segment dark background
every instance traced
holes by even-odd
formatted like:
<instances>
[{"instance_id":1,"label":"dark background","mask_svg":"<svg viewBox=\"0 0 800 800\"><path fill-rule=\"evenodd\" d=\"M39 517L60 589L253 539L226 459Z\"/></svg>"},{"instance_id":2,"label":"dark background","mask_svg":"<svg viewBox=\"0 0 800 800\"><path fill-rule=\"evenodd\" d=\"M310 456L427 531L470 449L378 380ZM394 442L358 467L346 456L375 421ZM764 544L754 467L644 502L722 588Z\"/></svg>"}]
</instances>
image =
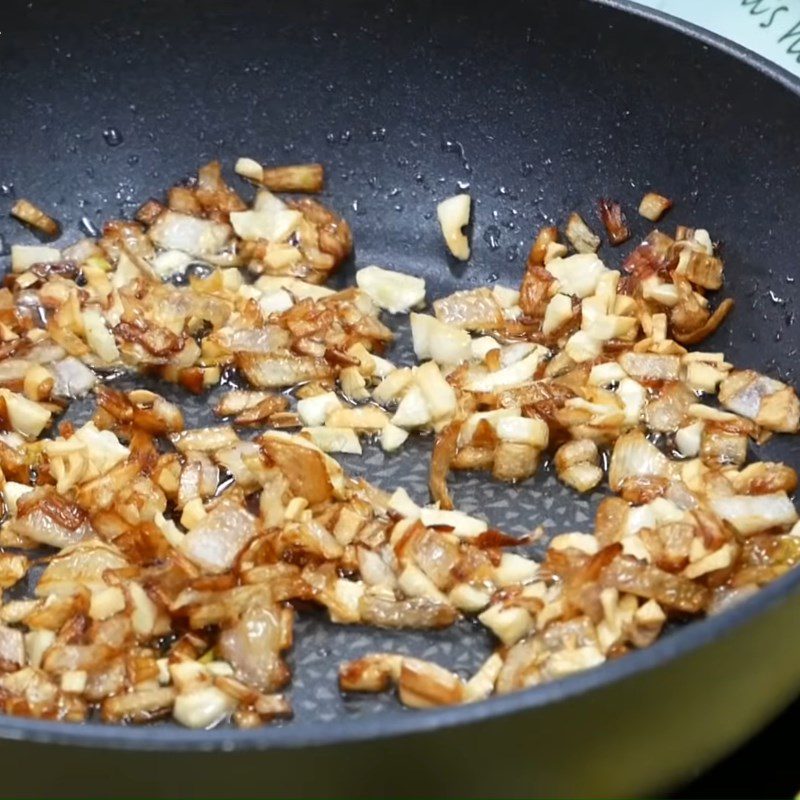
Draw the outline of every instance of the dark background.
<instances>
[{"instance_id":1,"label":"dark background","mask_svg":"<svg viewBox=\"0 0 800 800\"><path fill-rule=\"evenodd\" d=\"M737 751L711 769L699 775L693 780L670 795L674 800L689 800L693 798L794 798L800 791L800 770L792 750L800 724L800 700L797 700L766 729Z\"/></svg>"}]
</instances>

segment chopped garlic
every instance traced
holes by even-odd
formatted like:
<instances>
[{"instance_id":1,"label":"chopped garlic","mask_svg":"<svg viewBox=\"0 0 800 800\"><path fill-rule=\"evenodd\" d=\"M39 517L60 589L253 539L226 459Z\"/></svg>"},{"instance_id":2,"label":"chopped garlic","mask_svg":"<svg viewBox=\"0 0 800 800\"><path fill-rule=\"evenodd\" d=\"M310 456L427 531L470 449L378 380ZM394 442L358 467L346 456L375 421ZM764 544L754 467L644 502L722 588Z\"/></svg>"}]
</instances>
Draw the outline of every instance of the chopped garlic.
<instances>
[{"instance_id":1,"label":"chopped garlic","mask_svg":"<svg viewBox=\"0 0 800 800\"><path fill-rule=\"evenodd\" d=\"M393 452L401 447L408 437L408 431L389 422L381 431L381 445L384 451L389 452Z\"/></svg>"},{"instance_id":2,"label":"chopped garlic","mask_svg":"<svg viewBox=\"0 0 800 800\"><path fill-rule=\"evenodd\" d=\"M285 289L280 289L262 293L257 300L259 308L263 314L267 316L285 311L292 307L294 304L293 296Z\"/></svg>"},{"instance_id":3,"label":"chopped garlic","mask_svg":"<svg viewBox=\"0 0 800 800\"><path fill-rule=\"evenodd\" d=\"M342 392L348 398L355 401L361 401L369 399L370 394L366 386L366 380L356 366L344 367L340 372L339 376Z\"/></svg>"},{"instance_id":4,"label":"chopped garlic","mask_svg":"<svg viewBox=\"0 0 800 800\"><path fill-rule=\"evenodd\" d=\"M196 729L204 729L215 725L235 710L237 703L232 697L214 686L207 686L186 694L181 694L174 700L173 715L176 721L189 728Z\"/></svg>"},{"instance_id":5,"label":"chopped garlic","mask_svg":"<svg viewBox=\"0 0 800 800\"><path fill-rule=\"evenodd\" d=\"M675 433L675 442L678 449L682 456L689 458L695 457L699 454L700 450L704 425L700 420L681 428Z\"/></svg>"},{"instance_id":6,"label":"chopped garlic","mask_svg":"<svg viewBox=\"0 0 800 800\"><path fill-rule=\"evenodd\" d=\"M472 354L471 338L468 332L443 323L431 315L411 313L410 318L414 350L417 357L421 361L430 359L442 364L457 364L470 359Z\"/></svg>"},{"instance_id":7,"label":"chopped garlic","mask_svg":"<svg viewBox=\"0 0 800 800\"><path fill-rule=\"evenodd\" d=\"M644 299L651 299L665 306L671 307L677 305L679 301L679 294L677 286L671 283L661 282L657 276L652 276L642 281L642 290Z\"/></svg>"},{"instance_id":8,"label":"chopped garlic","mask_svg":"<svg viewBox=\"0 0 800 800\"><path fill-rule=\"evenodd\" d=\"M258 193L253 209L237 212L231 212L229 216L231 225L238 236L247 241L256 241L261 239L271 242L282 242L287 240L297 229L303 218L302 212L291 209L281 200L268 191L264 189Z\"/></svg>"},{"instance_id":9,"label":"chopped garlic","mask_svg":"<svg viewBox=\"0 0 800 800\"><path fill-rule=\"evenodd\" d=\"M699 361L690 361L686 366L686 383L695 391L705 392L711 394L716 393L720 383L725 379L727 372L720 369L710 364Z\"/></svg>"},{"instance_id":10,"label":"chopped garlic","mask_svg":"<svg viewBox=\"0 0 800 800\"><path fill-rule=\"evenodd\" d=\"M397 367L390 361L381 357L371 353L372 360L374 365L374 377L383 379L391 373L397 370Z\"/></svg>"},{"instance_id":11,"label":"chopped garlic","mask_svg":"<svg viewBox=\"0 0 800 800\"><path fill-rule=\"evenodd\" d=\"M601 276L608 271L601 260L593 253L579 253L568 257L554 259L546 265L546 269L559 283L562 292L582 298L588 297L596 291Z\"/></svg>"},{"instance_id":12,"label":"chopped garlic","mask_svg":"<svg viewBox=\"0 0 800 800\"><path fill-rule=\"evenodd\" d=\"M178 273L183 273L189 265L195 260L192 256L185 252L180 250L168 250L160 253L154 257L150 263L155 273L162 279L167 279Z\"/></svg>"},{"instance_id":13,"label":"chopped garlic","mask_svg":"<svg viewBox=\"0 0 800 800\"><path fill-rule=\"evenodd\" d=\"M385 376L381 382L374 390L372 394L373 400L383 405L387 405L398 399L413 380L413 371L409 368L396 369Z\"/></svg>"},{"instance_id":14,"label":"chopped garlic","mask_svg":"<svg viewBox=\"0 0 800 800\"><path fill-rule=\"evenodd\" d=\"M497 419L495 426L496 433L501 440L528 444L538 449L543 449L547 446L549 437L549 430L547 425L543 420L536 418L516 416L504 416Z\"/></svg>"},{"instance_id":15,"label":"chopped garlic","mask_svg":"<svg viewBox=\"0 0 800 800\"><path fill-rule=\"evenodd\" d=\"M493 569L493 580L498 586L503 587L515 584L525 584L539 575L539 565L534 561L521 555L505 552L500 556L500 564Z\"/></svg>"},{"instance_id":16,"label":"chopped garlic","mask_svg":"<svg viewBox=\"0 0 800 800\"><path fill-rule=\"evenodd\" d=\"M417 368L415 372L415 382L420 389L424 397L433 421L450 420L457 410L457 400L455 390L444 378L436 362L430 361Z\"/></svg>"},{"instance_id":17,"label":"chopped garlic","mask_svg":"<svg viewBox=\"0 0 800 800\"><path fill-rule=\"evenodd\" d=\"M494 296L500 306L504 309L509 309L518 305L520 297L519 291L500 285L495 284L492 288Z\"/></svg>"},{"instance_id":18,"label":"chopped garlic","mask_svg":"<svg viewBox=\"0 0 800 800\"><path fill-rule=\"evenodd\" d=\"M474 702L488 698L494 690L494 686L501 671L504 663L502 656L498 653L493 653L467 683L465 687L465 696L467 702Z\"/></svg>"},{"instance_id":19,"label":"chopped garlic","mask_svg":"<svg viewBox=\"0 0 800 800\"><path fill-rule=\"evenodd\" d=\"M638 425L645 407L647 396L645 388L635 380L625 377L619 384L616 393L623 404L625 413L625 423L627 427Z\"/></svg>"},{"instance_id":20,"label":"chopped garlic","mask_svg":"<svg viewBox=\"0 0 800 800\"><path fill-rule=\"evenodd\" d=\"M337 452L362 455L362 448L358 437L353 428L324 426L303 427L303 432L309 435L314 443L326 453Z\"/></svg>"},{"instance_id":21,"label":"chopped garlic","mask_svg":"<svg viewBox=\"0 0 800 800\"><path fill-rule=\"evenodd\" d=\"M33 245L12 245L11 250L11 264L13 273L20 273L24 272L37 263L51 263L61 261L61 252L57 249L52 247Z\"/></svg>"},{"instance_id":22,"label":"chopped garlic","mask_svg":"<svg viewBox=\"0 0 800 800\"><path fill-rule=\"evenodd\" d=\"M487 530L488 526L486 522L456 510L445 510L429 507L423 507L420 512L420 519L426 527L444 526L450 528L455 535L467 538L479 535Z\"/></svg>"},{"instance_id":23,"label":"chopped garlic","mask_svg":"<svg viewBox=\"0 0 800 800\"><path fill-rule=\"evenodd\" d=\"M408 564L398 577L398 584L403 593L409 597L418 597L427 599L436 602L446 603L448 598L441 592L427 575L421 570L413 564Z\"/></svg>"},{"instance_id":24,"label":"chopped garlic","mask_svg":"<svg viewBox=\"0 0 800 800\"><path fill-rule=\"evenodd\" d=\"M461 583L456 585L450 592L448 596L449 601L460 610L470 613L476 613L486 607L491 602L491 594L487 591L465 583Z\"/></svg>"},{"instance_id":25,"label":"chopped garlic","mask_svg":"<svg viewBox=\"0 0 800 800\"><path fill-rule=\"evenodd\" d=\"M534 622L530 615L523 607L505 607L501 605L493 605L479 615L478 619L498 637L503 644L510 646L524 637L534 626Z\"/></svg>"},{"instance_id":26,"label":"chopped garlic","mask_svg":"<svg viewBox=\"0 0 800 800\"><path fill-rule=\"evenodd\" d=\"M429 424L432 420L431 412L426 400L419 386L413 384L404 395L391 421L395 425L405 428L411 428L422 427Z\"/></svg>"},{"instance_id":27,"label":"chopped garlic","mask_svg":"<svg viewBox=\"0 0 800 800\"><path fill-rule=\"evenodd\" d=\"M125 611L125 594L119 586L109 586L96 592L92 592L92 598L89 604L89 616L93 619L102 621L117 614L121 611Z\"/></svg>"},{"instance_id":28,"label":"chopped garlic","mask_svg":"<svg viewBox=\"0 0 800 800\"><path fill-rule=\"evenodd\" d=\"M462 446L469 443L472 439L479 423L484 420L490 424L495 431L500 420L505 417L521 417L521 409L518 407L507 407L484 412L476 412L472 414L465 420L460 429L458 440L458 445Z\"/></svg>"},{"instance_id":29,"label":"chopped garlic","mask_svg":"<svg viewBox=\"0 0 800 800\"><path fill-rule=\"evenodd\" d=\"M550 301L546 308L542 326L542 332L546 335L550 335L561 327L572 318L573 314L571 298L565 294L557 293Z\"/></svg>"},{"instance_id":30,"label":"chopped garlic","mask_svg":"<svg viewBox=\"0 0 800 800\"><path fill-rule=\"evenodd\" d=\"M284 289L291 293L295 299L300 300L309 298L315 300L327 297L336 292L328 287L310 283L290 276L272 276L266 275L259 278L253 285L261 291L266 293Z\"/></svg>"},{"instance_id":31,"label":"chopped garlic","mask_svg":"<svg viewBox=\"0 0 800 800\"><path fill-rule=\"evenodd\" d=\"M360 430L380 430L388 423L388 415L382 408L372 405L363 405L355 407L344 407L331 411L326 420L326 426L333 427L350 428Z\"/></svg>"},{"instance_id":32,"label":"chopped garlic","mask_svg":"<svg viewBox=\"0 0 800 800\"><path fill-rule=\"evenodd\" d=\"M420 278L397 271L388 270L375 266L370 266L356 272L356 282L359 288L363 291L381 308L393 313L406 312L425 301L425 280Z\"/></svg>"},{"instance_id":33,"label":"chopped garlic","mask_svg":"<svg viewBox=\"0 0 800 800\"><path fill-rule=\"evenodd\" d=\"M31 491L33 491L34 487L19 483L10 481L6 481L2 487L2 491L3 499L7 509L12 515L16 515L17 507L17 502L19 498Z\"/></svg>"},{"instance_id":34,"label":"chopped garlic","mask_svg":"<svg viewBox=\"0 0 800 800\"><path fill-rule=\"evenodd\" d=\"M86 309L82 313L85 335L87 343L98 356L102 360L108 364L119 360L119 353L114 336L108 328L105 320L99 311L94 309Z\"/></svg>"},{"instance_id":35,"label":"chopped garlic","mask_svg":"<svg viewBox=\"0 0 800 800\"><path fill-rule=\"evenodd\" d=\"M405 517L413 519L419 518L422 509L411 499L406 490L400 487L392 495L389 500L388 507L392 510Z\"/></svg>"},{"instance_id":36,"label":"chopped garlic","mask_svg":"<svg viewBox=\"0 0 800 800\"><path fill-rule=\"evenodd\" d=\"M94 422L90 421L77 430L70 441L76 439L86 446L91 462L100 474L104 474L116 465L130 456L130 449L121 443L115 434L110 430L98 430Z\"/></svg>"},{"instance_id":37,"label":"chopped garlic","mask_svg":"<svg viewBox=\"0 0 800 800\"><path fill-rule=\"evenodd\" d=\"M201 498L197 497L187 502L183 509L180 521L181 525L188 530L194 528L208 516Z\"/></svg>"},{"instance_id":38,"label":"chopped garlic","mask_svg":"<svg viewBox=\"0 0 800 800\"><path fill-rule=\"evenodd\" d=\"M471 207L471 197L467 194L458 194L439 203L437 207L437 214L440 226L447 246L453 256L460 260L467 260L470 255L470 248L468 239L462 229L469 223Z\"/></svg>"},{"instance_id":39,"label":"chopped garlic","mask_svg":"<svg viewBox=\"0 0 800 800\"><path fill-rule=\"evenodd\" d=\"M329 413L344 406L335 392L327 392L321 394L299 400L297 404L297 412L304 426L313 427L324 425Z\"/></svg>"},{"instance_id":40,"label":"chopped garlic","mask_svg":"<svg viewBox=\"0 0 800 800\"><path fill-rule=\"evenodd\" d=\"M775 527L788 528L796 522L798 517L795 507L784 491L769 494L724 496L711 499L710 503L714 513L731 523L739 533L746 536Z\"/></svg>"},{"instance_id":41,"label":"chopped garlic","mask_svg":"<svg viewBox=\"0 0 800 800\"><path fill-rule=\"evenodd\" d=\"M574 532L557 535L550 541L550 547L555 550L577 549L587 554L592 555L596 554L599 550L599 544L597 538L591 534Z\"/></svg>"},{"instance_id":42,"label":"chopped garlic","mask_svg":"<svg viewBox=\"0 0 800 800\"><path fill-rule=\"evenodd\" d=\"M581 330L572 334L567 341L563 351L575 362L580 363L593 360L601 355L603 349L602 342L592 336L587 331Z\"/></svg>"},{"instance_id":43,"label":"chopped garlic","mask_svg":"<svg viewBox=\"0 0 800 800\"><path fill-rule=\"evenodd\" d=\"M684 576L693 580L710 572L729 567L735 558L737 549L735 545L731 543L726 543L716 550L705 556L689 564L683 571Z\"/></svg>"},{"instance_id":44,"label":"chopped garlic","mask_svg":"<svg viewBox=\"0 0 800 800\"><path fill-rule=\"evenodd\" d=\"M234 169L236 173L244 177L257 182L263 181L264 170L262 165L253 159L245 157L241 157L237 159Z\"/></svg>"},{"instance_id":45,"label":"chopped garlic","mask_svg":"<svg viewBox=\"0 0 800 800\"><path fill-rule=\"evenodd\" d=\"M600 364L595 364L592 368L589 375L588 382L590 385L606 387L612 384L620 382L626 378L627 374L617 362L613 361Z\"/></svg>"},{"instance_id":46,"label":"chopped garlic","mask_svg":"<svg viewBox=\"0 0 800 800\"><path fill-rule=\"evenodd\" d=\"M12 429L23 436L32 439L36 438L50 422L51 414L49 410L38 403L7 389L0 389L0 396L5 402L8 419Z\"/></svg>"},{"instance_id":47,"label":"chopped garlic","mask_svg":"<svg viewBox=\"0 0 800 800\"><path fill-rule=\"evenodd\" d=\"M497 340L490 336L483 336L471 340L471 347L472 357L477 360L484 360L491 350L502 349L501 345Z\"/></svg>"},{"instance_id":48,"label":"chopped garlic","mask_svg":"<svg viewBox=\"0 0 800 800\"><path fill-rule=\"evenodd\" d=\"M537 346L532 353L516 363L497 371L471 375L467 381L465 388L469 391L476 392L490 392L524 383L532 378L548 351L543 347Z\"/></svg>"}]
</instances>

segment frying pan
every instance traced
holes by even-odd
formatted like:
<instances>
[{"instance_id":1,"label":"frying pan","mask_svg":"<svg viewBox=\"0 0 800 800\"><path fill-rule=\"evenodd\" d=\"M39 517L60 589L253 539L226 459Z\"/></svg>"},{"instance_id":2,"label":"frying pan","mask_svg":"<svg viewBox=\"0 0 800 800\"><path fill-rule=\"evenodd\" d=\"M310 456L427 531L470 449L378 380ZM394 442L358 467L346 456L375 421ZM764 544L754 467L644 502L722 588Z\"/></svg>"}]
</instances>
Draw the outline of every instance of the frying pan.
<instances>
[{"instance_id":1,"label":"frying pan","mask_svg":"<svg viewBox=\"0 0 800 800\"><path fill-rule=\"evenodd\" d=\"M800 282L798 262L800 88L791 77L738 47L668 18L619 2L497 0L489 5L405 0L217 2L4 0L0 16L0 233L6 244L30 237L6 216L15 195L31 198L62 220L67 242L138 206L212 158L256 157L268 164L319 159L329 175L324 198L353 224L358 266L376 263L425 276L430 295L488 283L516 284L534 230L577 209L589 220L597 197L612 196L628 208L636 240L648 230L632 209L650 187L676 200L668 223L705 226L722 242L728 290L738 307L710 344L734 362L794 381L800 328L793 325ZM718 617L676 628L649 649L562 681L474 705L413 713L399 709L390 698L343 699L334 688L336 663L372 649L400 649L467 671L481 660L491 643L468 623L444 633L395 635L332 627L313 615L303 620L293 655L295 721L258 730L187 731L168 724L144 728L0 719L4 792L18 796L265 796L405 794L483 796L642 794L661 791L720 757L778 712L800 688L800 643L795 622L800 606L800 570ZM577 497L546 475L512 488L473 474L453 480L457 502L513 533L544 523L549 531L589 527L597 496ZM374 451L346 466L385 487L404 485L422 500L430 441L421 440L393 459ZM471 261L457 266L446 258L434 214L435 202L467 186L475 201ZM757 454L800 465L799 443L782 437ZM182 398L197 425L207 418L207 402ZM625 249L603 254L617 264Z\"/></svg>"}]
</instances>

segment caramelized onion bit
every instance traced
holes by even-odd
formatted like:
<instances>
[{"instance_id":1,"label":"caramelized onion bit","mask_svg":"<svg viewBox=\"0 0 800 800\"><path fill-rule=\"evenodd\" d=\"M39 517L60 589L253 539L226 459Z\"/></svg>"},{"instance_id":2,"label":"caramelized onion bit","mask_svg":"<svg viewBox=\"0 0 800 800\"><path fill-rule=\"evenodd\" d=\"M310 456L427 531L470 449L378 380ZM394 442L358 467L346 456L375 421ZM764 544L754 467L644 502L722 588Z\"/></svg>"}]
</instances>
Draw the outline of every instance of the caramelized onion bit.
<instances>
[{"instance_id":1,"label":"caramelized onion bit","mask_svg":"<svg viewBox=\"0 0 800 800\"><path fill-rule=\"evenodd\" d=\"M649 192L643 196L638 209L639 214L649 220L655 222L659 220L673 205L672 201L668 198L653 192Z\"/></svg>"},{"instance_id":2,"label":"caramelized onion bit","mask_svg":"<svg viewBox=\"0 0 800 800\"><path fill-rule=\"evenodd\" d=\"M12 207L10 214L23 223L31 226L49 238L56 238L60 233L60 226L58 222L32 203L24 198L19 198Z\"/></svg>"},{"instance_id":3,"label":"caramelized onion bit","mask_svg":"<svg viewBox=\"0 0 800 800\"><path fill-rule=\"evenodd\" d=\"M609 238L610 243L614 246L618 245L629 239L631 234L619 203L605 198L601 198L598 205L600 217Z\"/></svg>"}]
</instances>

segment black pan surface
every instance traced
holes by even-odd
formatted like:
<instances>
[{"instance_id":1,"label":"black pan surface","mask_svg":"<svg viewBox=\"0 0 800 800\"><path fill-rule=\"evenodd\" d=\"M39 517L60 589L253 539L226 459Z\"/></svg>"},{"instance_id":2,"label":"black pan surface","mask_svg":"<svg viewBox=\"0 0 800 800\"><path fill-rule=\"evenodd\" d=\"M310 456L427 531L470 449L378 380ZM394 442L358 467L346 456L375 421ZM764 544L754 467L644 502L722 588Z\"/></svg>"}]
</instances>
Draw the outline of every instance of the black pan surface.
<instances>
[{"instance_id":1,"label":"black pan surface","mask_svg":"<svg viewBox=\"0 0 800 800\"><path fill-rule=\"evenodd\" d=\"M722 243L728 293L736 299L737 309L705 349L723 349L731 361L795 382L800 328L793 325L800 284L797 262L800 201L800 91L789 75L711 37L655 23L621 3L503 0L490 4L362 0L332 4L321 0L220 3L207 0L75 2L5 0L0 18L0 242L35 241L6 215L15 197L29 197L61 219L66 244L116 216L130 216L140 203L217 157L230 168L236 156L249 155L269 164L319 159L328 169L324 200L347 216L354 229L356 256L341 278L370 263L402 269L427 277L430 298L459 287L518 283L527 247L538 227L578 210L595 224L595 199L609 195L626 206L636 239L650 229L634 212L642 193L653 188L676 200L666 224L706 226ZM337 662L377 647L415 653L468 672L488 651L491 642L468 624L443 634L397 636L333 628L314 616L304 621L293 655L295 722L262 730L193 732L166 725L150 728L61 725L16 719L0 719L0 737L138 749L295 748L418 733L508 716L520 718L664 665L724 638L797 594L800 575L790 575L731 613L674 631L651 649L562 682L470 707L413 713L398 710L390 697L347 700L337 694L334 677ZM546 475L511 489L474 475L454 480L458 504L517 534L543 522L549 531L589 528L597 496L579 499ZM386 487L403 485L423 500L430 442L422 440L399 457L387 459L376 450L347 466ZM435 218L435 202L467 186L475 201L471 260L464 266L447 260ZM800 659L785 664L786 678L760 706L762 722L800 682ZM800 464L800 443L784 438L768 444L766 456ZM207 404L182 397L200 425ZM603 248L607 265L618 264L626 251Z\"/></svg>"}]
</instances>

